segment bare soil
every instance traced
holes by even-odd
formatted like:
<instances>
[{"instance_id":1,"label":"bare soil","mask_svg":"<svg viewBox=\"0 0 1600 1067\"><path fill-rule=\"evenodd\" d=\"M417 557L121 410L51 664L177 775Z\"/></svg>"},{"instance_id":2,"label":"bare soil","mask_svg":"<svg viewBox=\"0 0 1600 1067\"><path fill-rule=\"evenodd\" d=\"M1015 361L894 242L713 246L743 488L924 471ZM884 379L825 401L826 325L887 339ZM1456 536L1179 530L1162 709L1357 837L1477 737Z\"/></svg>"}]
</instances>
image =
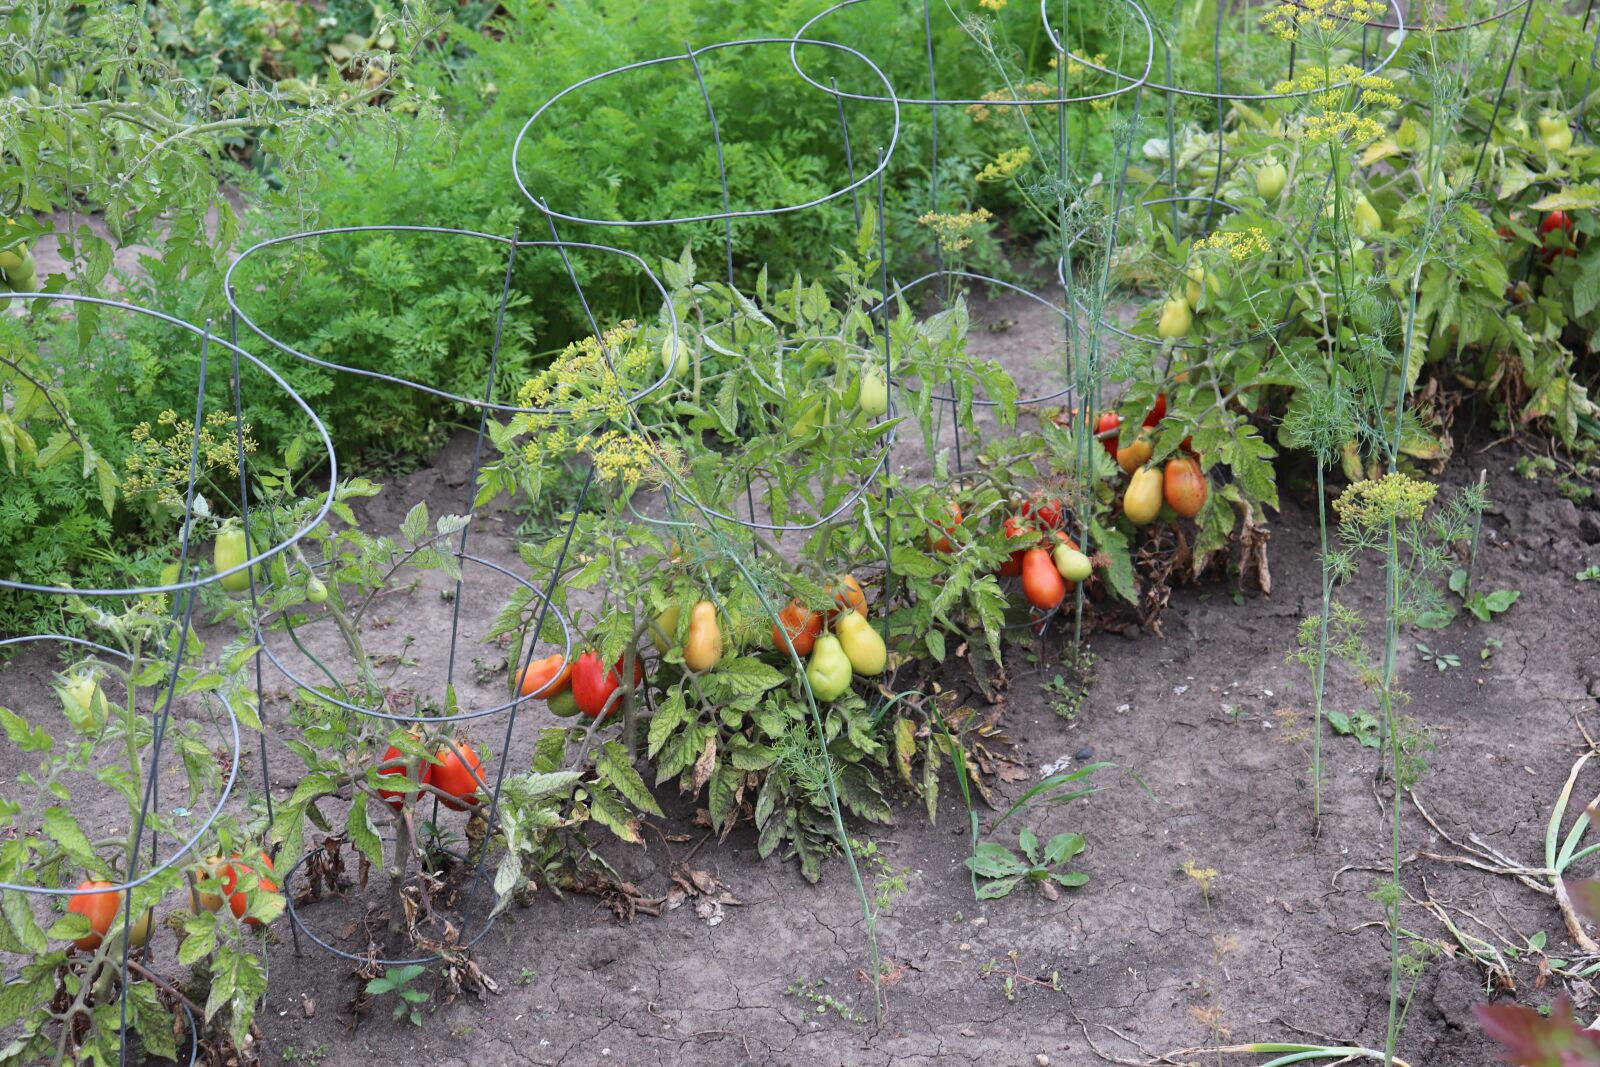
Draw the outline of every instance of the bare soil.
<instances>
[{"instance_id":1,"label":"bare soil","mask_svg":"<svg viewBox=\"0 0 1600 1067\"><path fill-rule=\"evenodd\" d=\"M1371 891L1388 867L1387 795L1373 788L1379 753L1349 737L1324 736L1323 823L1313 834L1309 781L1310 681L1284 654L1319 599L1315 503L1292 467L1283 471L1284 510L1271 517L1271 596L1216 582L1176 590L1156 632L1091 635L1093 686L1069 716L1051 689L1070 643L1059 631L1010 649L1002 721L1028 777L995 785L1008 803L1055 765L1111 760L1091 798L1021 817L1041 836L1076 829L1090 842L1074 865L1092 880L1054 902L1023 889L1000 901L975 902L965 868L967 821L953 782L946 781L936 825L908 797L891 828L858 829L909 882L877 924L878 945L888 969L886 1014L874 1020L866 921L843 861L831 862L820 885L806 884L793 863L759 859L748 827L717 844L671 796L642 848L607 847L609 861L648 897L665 895L676 864L711 876L739 901L705 915L692 904L626 923L594 897L540 898L506 913L473 953L500 993L430 1005L420 1028L390 1018L389 998L353 1015L354 966L305 944L296 954L285 922L268 931L272 988L261 1016L265 1063L604 1064L1085 1064L1143 1061L1172 1049L1250 1041L1325 1039L1382 1048L1387 1013L1388 941ZM1519 588L1522 597L1499 621L1405 635L1401 661L1409 713L1437 744L1416 792L1443 831L1464 842L1470 833L1528 866L1541 866L1545 820L1600 708L1600 586L1573 577L1600 558L1600 514L1512 474L1518 448L1502 444L1452 461L1442 481L1461 486L1486 468L1492 497L1476 571L1485 586ZM1543 931L1550 956L1578 957L1552 900L1509 878L1417 854L1460 854L1408 805L1404 816L1404 928L1445 947L1418 980L1399 1047L1411 1065L1486 1065L1497 1061L1471 1014L1491 981L1422 901L1435 901L1461 930L1505 947ZM389 683L397 690L441 691L453 606L435 579L387 598L368 635L377 646L404 653ZM505 579L477 571L462 598L457 678L463 707L489 707L504 689L494 649L478 640L505 597ZM1051 352L1059 328L1018 297L981 302L980 319L1017 325L974 337L1027 383L1059 377ZM392 483L362 516L372 529L392 529L419 498L437 515L463 509L471 440L456 439L432 467ZM21 655L0 674L0 701L20 710L41 704L44 649ZM516 570L515 515L496 510L477 519L471 550ZM1546 1004L1565 983L1541 979L1537 952L1510 966L1516 998ZM286 798L298 778L294 756L268 733L274 794ZM1328 707L1348 711L1374 705L1352 679L1332 671ZM520 768L546 711L522 709L508 759ZM307 913L350 952L363 948L350 915ZM1381 585L1366 579L1339 595L1378 620ZM505 716L480 720L471 736L500 752ZM269 723L280 723L288 684L269 674ZM1185 862L1217 871L1208 896L1181 870ZM894 458L908 474L927 467L920 443ZM1440 671L1413 649L1418 640L1460 664ZM156 959L173 963L169 934L158 934ZM26 765L12 753L0 770L9 781ZM1178 1062L1217 1063L1218 1055L1189 1054ZM1595 991L1578 982L1569 989L1584 1003Z\"/></svg>"}]
</instances>

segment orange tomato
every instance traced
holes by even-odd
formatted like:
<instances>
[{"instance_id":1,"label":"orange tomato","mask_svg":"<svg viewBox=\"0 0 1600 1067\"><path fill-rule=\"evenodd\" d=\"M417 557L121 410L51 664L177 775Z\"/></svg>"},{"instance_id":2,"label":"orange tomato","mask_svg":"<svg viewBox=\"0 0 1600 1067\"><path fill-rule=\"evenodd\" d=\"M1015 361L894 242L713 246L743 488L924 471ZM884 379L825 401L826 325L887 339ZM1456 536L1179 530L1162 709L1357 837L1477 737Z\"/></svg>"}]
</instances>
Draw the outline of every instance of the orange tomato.
<instances>
[{"instance_id":1,"label":"orange tomato","mask_svg":"<svg viewBox=\"0 0 1600 1067\"><path fill-rule=\"evenodd\" d=\"M1201 471L1197 460L1186 456L1179 456L1171 459L1166 463L1163 476L1164 499L1180 517L1193 519L1203 507L1207 496L1207 482Z\"/></svg>"},{"instance_id":2,"label":"orange tomato","mask_svg":"<svg viewBox=\"0 0 1600 1067\"><path fill-rule=\"evenodd\" d=\"M1042 610L1050 610L1058 606L1066 596L1067 584L1058 571L1050 555L1046 550L1037 547L1028 550L1023 557L1022 583L1024 595L1033 606Z\"/></svg>"},{"instance_id":3,"label":"orange tomato","mask_svg":"<svg viewBox=\"0 0 1600 1067\"><path fill-rule=\"evenodd\" d=\"M785 652L792 646L795 653L802 657L810 654L816 638L821 632L823 625L823 615L809 609L797 599L792 599L778 614L778 622L772 625L773 642L778 651ZM864 607L864 594L861 601Z\"/></svg>"},{"instance_id":4,"label":"orange tomato","mask_svg":"<svg viewBox=\"0 0 1600 1067\"><path fill-rule=\"evenodd\" d=\"M89 952L99 947L103 937L109 930L121 905L121 895L114 891L78 895L70 898L67 912L85 916L89 921L92 933L73 941L76 947ZM86 880L77 885L77 889L108 889L114 884L106 881Z\"/></svg>"},{"instance_id":5,"label":"orange tomato","mask_svg":"<svg viewBox=\"0 0 1600 1067\"><path fill-rule=\"evenodd\" d=\"M423 780L441 792L449 795L450 799L440 798L440 803L452 810L461 811L478 805L479 785L474 773L481 768L481 762L471 747L459 742L456 747L462 752L460 758L450 746L441 747L434 755L438 762L428 767Z\"/></svg>"},{"instance_id":6,"label":"orange tomato","mask_svg":"<svg viewBox=\"0 0 1600 1067\"><path fill-rule=\"evenodd\" d=\"M529 664L521 673L519 679L520 694L525 697L532 696L541 699L546 699L565 690L571 683L572 663L560 654L551 654Z\"/></svg>"},{"instance_id":7,"label":"orange tomato","mask_svg":"<svg viewBox=\"0 0 1600 1067\"><path fill-rule=\"evenodd\" d=\"M393 790L380 789L378 792L381 799L393 809L398 812L403 806L407 793L407 789ZM398 776L408 778L407 771L403 766L386 769L379 769L376 773L381 777ZM389 746L379 764L406 757L404 753L394 746ZM427 768L424 767L422 777L423 782L428 780Z\"/></svg>"},{"instance_id":8,"label":"orange tomato","mask_svg":"<svg viewBox=\"0 0 1600 1067\"><path fill-rule=\"evenodd\" d=\"M940 528L945 531L944 535L938 537L931 529L927 534L927 542L930 550L942 553L948 553L954 551L954 546L948 534L963 523L963 513L959 503L952 503L950 510L950 521L946 523L939 523Z\"/></svg>"},{"instance_id":9,"label":"orange tomato","mask_svg":"<svg viewBox=\"0 0 1600 1067\"><path fill-rule=\"evenodd\" d=\"M839 611L855 610L864 617L868 614L867 600L863 588L853 575L839 575L838 586L830 580L825 589L833 595ZM830 612L830 617L838 612Z\"/></svg>"}]
</instances>

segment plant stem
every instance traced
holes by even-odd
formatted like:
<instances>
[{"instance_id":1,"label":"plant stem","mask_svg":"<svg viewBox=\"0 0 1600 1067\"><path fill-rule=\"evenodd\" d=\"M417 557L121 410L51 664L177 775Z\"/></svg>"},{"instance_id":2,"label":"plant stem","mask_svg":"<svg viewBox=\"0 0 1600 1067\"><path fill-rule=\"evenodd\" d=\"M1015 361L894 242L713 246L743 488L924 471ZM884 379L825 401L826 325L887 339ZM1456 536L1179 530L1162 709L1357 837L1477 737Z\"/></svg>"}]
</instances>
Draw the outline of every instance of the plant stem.
<instances>
[{"instance_id":1,"label":"plant stem","mask_svg":"<svg viewBox=\"0 0 1600 1067\"><path fill-rule=\"evenodd\" d=\"M1320 548L1322 597L1318 631L1318 640L1313 679L1314 703L1313 770L1313 836L1320 834L1322 768L1321 763L1321 745L1323 729L1325 682L1329 625L1333 576L1328 557L1327 509L1324 466L1319 456L1317 464L1317 490Z\"/></svg>"}]
</instances>

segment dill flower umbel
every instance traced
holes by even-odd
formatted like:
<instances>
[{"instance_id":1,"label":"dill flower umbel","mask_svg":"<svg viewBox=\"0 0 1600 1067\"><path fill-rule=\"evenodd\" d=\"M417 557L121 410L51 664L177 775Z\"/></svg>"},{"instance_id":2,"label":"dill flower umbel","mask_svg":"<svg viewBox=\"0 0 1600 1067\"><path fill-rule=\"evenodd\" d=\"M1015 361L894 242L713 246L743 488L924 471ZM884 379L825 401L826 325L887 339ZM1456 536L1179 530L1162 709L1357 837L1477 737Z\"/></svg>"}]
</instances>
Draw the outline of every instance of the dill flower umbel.
<instances>
[{"instance_id":1,"label":"dill flower umbel","mask_svg":"<svg viewBox=\"0 0 1600 1067\"><path fill-rule=\"evenodd\" d=\"M1236 231L1217 231L1196 241L1195 250L1216 250L1225 254L1235 262L1245 260L1258 255L1266 255L1272 250L1260 226Z\"/></svg>"},{"instance_id":2,"label":"dill flower umbel","mask_svg":"<svg viewBox=\"0 0 1600 1067\"><path fill-rule=\"evenodd\" d=\"M1380 0L1287 0L1266 12L1261 18L1261 23L1282 39L1292 41L1300 39L1305 34L1330 34L1353 25L1365 25L1383 14L1387 6Z\"/></svg>"},{"instance_id":3,"label":"dill flower umbel","mask_svg":"<svg viewBox=\"0 0 1600 1067\"><path fill-rule=\"evenodd\" d=\"M1032 158L1031 149L1025 145L1002 152L993 162L986 165L976 176L977 182L992 182L1008 179L1024 167Z\"/></svg>"},{"instance_id":4,"label":"dill flower umbel","mask_svg":"<svg viewBox=\"0 0 1600 1067\"><path fill-rule=\"evenodd\" d=\"M1390 522L1418 521L1437 493L1437 486L1395 471L1375 481L1365 480L1351 484L1336 501L1334 506L1342 522L1358 528L1371 530L1387 527Z\"/></svg>"},{"instance_id":5,"label":"dill flower umbel","mask_svg":"<svg viewBox=\"0 0 1600 1067\"><path fill-rule=\"evenodd\" d=\"M920 225L926 226L934 231L941 250L948 252L958 251L971 245L973 239L967 234L978 224L987 222L993 217L987 209L980 207L974 211L957 214L953 213L927 213L917 219Z\"/></svg>"},{"instance_id":6,"label":"dill flower umbel","mask_svg":"<svg viewBox=\"0 0 1600 1067\"><path fill-rule=\"evenodd\" d=\"M257 446L247 422L236 433L235 416L218 410L205 416L197 438L192 420L181 418L172 410L165 410L158 417L159 431L146 421L135 426L130 433L134 448L125 459L127 473L122 484L124 494L130 496L153 491L161 504L182 508L189 476L191 450L197 446L197 475L201 481L219 474L229 476L235 483L239 473L238 465L240 438L245 456L254 454Z\"/></svg>"},{"instance_id":7,"label":"dill flower umbel","mask_svg":"<svg viewBox=\"0 0 1600 1067\"><path fill-rule=\"evenodd\" d=\"M627 319L598 338L591 336L571 344L543 371L525 383L518 393L519 407L566 410L564 414L541 411L517 414L511 421L512 432L528 437L523 456L532 464L573 453L588 456L598 477L606 481L637 481L644 478L657 460L672 459L642 434L632 432L628 382L644 381L653 356L649 346L643 343L636 322Z\"/></svg>"}]
</instances>

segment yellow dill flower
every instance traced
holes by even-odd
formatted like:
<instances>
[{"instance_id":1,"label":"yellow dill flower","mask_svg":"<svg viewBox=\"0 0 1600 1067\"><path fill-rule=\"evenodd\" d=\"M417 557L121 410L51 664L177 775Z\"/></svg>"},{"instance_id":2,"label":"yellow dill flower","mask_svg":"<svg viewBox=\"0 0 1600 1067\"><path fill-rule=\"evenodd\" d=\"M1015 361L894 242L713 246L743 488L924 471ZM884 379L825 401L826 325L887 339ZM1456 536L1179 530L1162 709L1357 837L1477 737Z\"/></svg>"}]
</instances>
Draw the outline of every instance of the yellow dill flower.
<instances>
[{"instance_id":1,"label":"yellow dill flower","mask_svg":"<svg viewBox=\"0 0 1600 1067\"><path fill-rule=\"evenodd\" d=\"M1297 40L1303 30L1314 30L1326 35L1353 25L1366 25L1386 11L1386 5L1379 0L1289 0L1270 9L1261 16L1260 22L1272 32L1286 40Z\"/></svg>"},{"instance_id":2,"label":"yellow dill flower","mask_svg":"<svg viewBox=\"0 0 1600 1067\"><path fill-rule=\"evenodd\" d=\"M1002 152L993 162L986 165L976 176L977 182L990 182L1008 179L1024 167L1032 158L1031 149L1025 145Z\"/></svg>"},{"instance_id":3,"label":"yellow dill flower","mask_svg":"<svg viewBox=\"0 0 1600 1067\"><path fill-rule=\"evenodd\" d=\"M917 219L918 223L932 229L942 250L949 252L958 251L972 245L972 238L967 234L978 224L987 222L993 217L987 209L981 207L974 211L959 214L951 213L927 213Z\"/></svg>"},{"instance_id":4,"label":"yellow dill flower","mask_svg":"<svg viewBox=\"0 0 1600 1067\"><path fill-rule=\"evenodd\" d=\"M1344 142L1353 148L1362 148L1381 137L1384 131L1382 125L1370 118L1348 111L1319 115L1307 116L1300 123L1298 132L1301 139L1310 144L1333 142Z\"/></svg>"},{"instance_id":5,"label":"yellow dill flower","mask_svg":"<svg viewBox=\"0 0 1600 1067\"><path fill-rule=\"evenodd\" d=\"M1000 11L1006 6L1007 0L979 0L979 6L988 10L996 12Z\"/></svg>"},{"instance_id":6,"label":"yellow dill flower","mask_svg":"<svg viewBox=\"0 0 1600 1067\"><path fill-rule=\"evenodd\" d=\"M1361 528L1376 529L1386 527L1391 521L1402 522L1419 520L1437 493L1436 485L1397 472L1387 474L1377 481L1365 480L1351 484L1334 503L1342 522Z\"/></svg>"},{"instance_id":7,"label":"yellow dill flower","mask_svg":"<svg viewBox=\"0 0 1600 1067\"><path fill-rule=\"evenodd\" d=\"M638 481L648 476L657 462L675 463L671 456L644 436L627 431L632 418L627 397L633 385L646 379L654 354L642 340L636 323L628 319L597 338L590 336L567 346L550 366L523 384L517 396L521 407L565 409L565 414L536 412L514 415L511 430L528 438L523 450L526 460L535 463L573 453L588 456L598 476L607 481Z\"/></svg>"},{"instance_id":8,"label":"yellow dill flower","mask_svg":"<svg viewBox=\"0 0 1600 1067\"><path fill-rule=\"evenodd\" d=\"M165 431L154 431L149 422L141 422L130 431L133 448L124 461L127 472L122 482L123 495L130 496L152 491L162 504L175 508L183 507L189 477L191 451L196 448L196 435L193 421L181 418L171 409L159 413L157 422ZM235 416L223 411L214 411L204 417L198 436L196 475L202 485L208 478L237 485L240 443L246 456L254 454L257 446L249 423L236 426Z\"/></svg>"},{"instance_id":9,"label":"yellow dill flower","mask_svg":"<svg viewBox=\"0 0 1600 1067\"><path fill-rule=\"evenodd\" d=\"M1242 261L1254 256L1268 254L1271 248L1260 226L1236 231L1217 231L1196 241L1195 250L1215 250L1226 254L1231 261Z\"/></svg>"}]
</instances>

